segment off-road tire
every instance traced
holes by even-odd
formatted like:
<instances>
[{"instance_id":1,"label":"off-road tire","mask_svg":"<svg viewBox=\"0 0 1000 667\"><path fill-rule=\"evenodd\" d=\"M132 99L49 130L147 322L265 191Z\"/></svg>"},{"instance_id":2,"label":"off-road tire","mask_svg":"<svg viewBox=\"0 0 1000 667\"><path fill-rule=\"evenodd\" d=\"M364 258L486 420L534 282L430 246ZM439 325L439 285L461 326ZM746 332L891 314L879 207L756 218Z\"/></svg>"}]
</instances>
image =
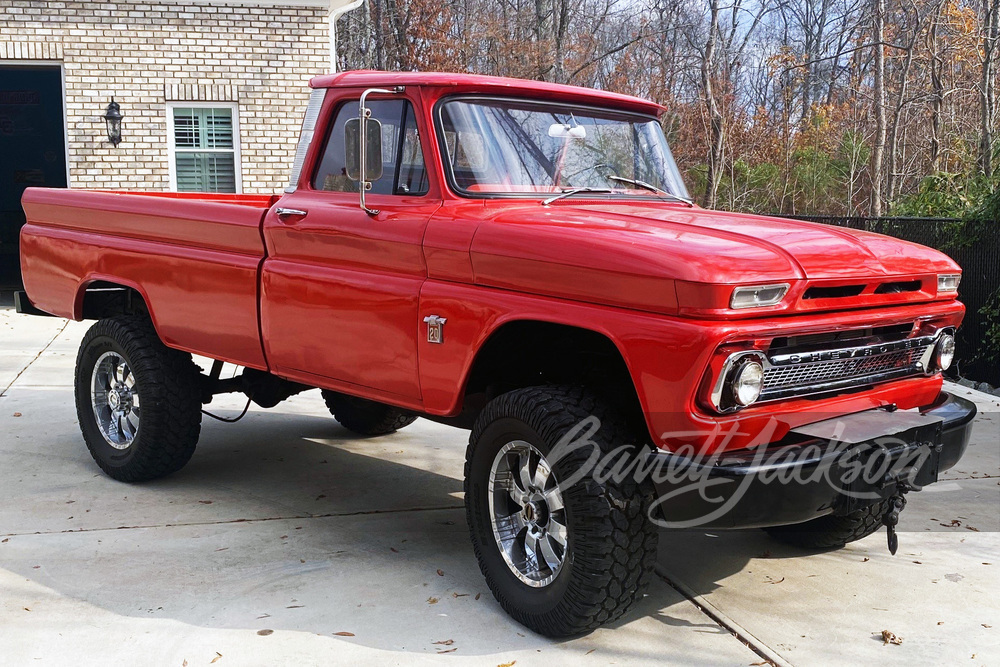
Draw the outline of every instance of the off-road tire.
<instances>
[{"instance_id":1,"label":"off-road tire","mask_svg":"<svg viewBox=\"0 0 1000 667\"><path fill-rule=\"evenodd\" d=\"M323 389L322 395L329 410L336 420L347 429L360 435L375 436L390 434L407 426L416 421L417 416L392 406Z\"/></svg>"},{"instance_id":2,"label":"off-road tire","mask_svg":"<svg viewBox=\"0 0 1000 667\"><path fill-rule=\"evenodd\" d=\"M201 414L199 371L189 354L168 348L161 342L149 319L138 317L117 317L101 320L92 326L82 340L75 367L75 396L78 419L87 447L100 468L109 476L123 482L143 482L166 476L181 469L192 457L200 434ZM106 352L113 352L122 357L130 367L141 406L141 418L133 440L125 449L116 449L106 441L98 425L92 405L92 373L99 358Z\"/></svg>"},{"instance_id":3,"label":"off-road tire","mask_svg":"<svg viewBox=\"0 0 1000 667\"><path fill-rule=\"evenodd\" d=\"M882 518L891 507L894 500L888 498L848 514L839 516L829 515L798 524L764 528L769 535L779 541L805 549L820 550L840 548L851 542L862 539L877 532L882 526Z\"/></svg>"},{"instance_id":4,"label":"off-road tire","mask_svg":"<svg viewBox=\"0 0 1000 667\"><path fill-rule=\"evenodd\" d=\"M489 499L489 479L495 457L507 443L523 439L546 456L568 431L593 414L600 420L600 430L589 438L601 449L601 456L618 446L629 445L629 456L645 453L622 420L590 392L578 387L555 386L520 389L502 395L491 401L477 418L467 450L464 487L468 522L475 554L488 586L501 606L513 618L533 631L553 638L579 635L622 617L635 602L641 599L651 577L657 549L657 528L647 517L655 495L649 479L638 484L631 474L619 483L611 479L600 484L590 473L568 488L561 486L568 536L564 562L549 585L537 589L519 580L503 558L493 532ZM568 479L590 455L592 447L585 447L551 464L556 479Z\"/></svg>"}]
</instances>

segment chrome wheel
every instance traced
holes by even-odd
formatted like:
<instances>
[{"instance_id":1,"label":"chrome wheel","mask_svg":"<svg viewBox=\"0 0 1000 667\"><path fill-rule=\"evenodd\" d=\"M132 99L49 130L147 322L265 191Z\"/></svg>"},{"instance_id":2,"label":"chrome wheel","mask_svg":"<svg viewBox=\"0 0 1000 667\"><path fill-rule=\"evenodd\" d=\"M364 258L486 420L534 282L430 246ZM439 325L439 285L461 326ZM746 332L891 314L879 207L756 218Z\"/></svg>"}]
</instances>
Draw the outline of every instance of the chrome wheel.
<instances>
[{"instance_id":1,"label":"chrome wheel","mask_svg":"<svg viewBox=\"0 0 1000 667\"><path fill-rule=\"evenodd\" d=\"M127 361L117 352L107 352L99 357L92 373L91 390L91 399L94 415L99 429L105 440L116 449L123 450L128 448L134 440L140 427L140 412L139 396L134 375Z\"/></svg>"},{"instance_id":2,"label":"chrome wheel","mask_svg":"<svg viewBox=\"0 0 1000 667\"><path fill-rule=\"evenodd\" d=\"M554 580L566 559L568 547L568 533L563 499L555 476L541 452L528 442L517 440L505 444L494 459L490 473L488 491L490 515L494 537L501 554L512 573L529 586L544 587Z\"/></svg>"}]
</instances>

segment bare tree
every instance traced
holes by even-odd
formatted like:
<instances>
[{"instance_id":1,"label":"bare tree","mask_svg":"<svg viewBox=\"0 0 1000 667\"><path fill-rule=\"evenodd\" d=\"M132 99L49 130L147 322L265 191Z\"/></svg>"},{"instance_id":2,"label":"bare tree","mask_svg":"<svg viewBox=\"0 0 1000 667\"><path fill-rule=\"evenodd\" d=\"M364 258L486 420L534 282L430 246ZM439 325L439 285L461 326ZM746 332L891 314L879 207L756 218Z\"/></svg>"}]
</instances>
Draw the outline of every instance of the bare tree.
<instances>
[{"instance_id":1,"label":"bare tree","mask_svg":"<svg viewBox=\"0 0 1000 667\"><path fill-rule=\"evenodd\" d=\"M871 176L872 186L870 202L870 214L877 217L882 215L883 209L884 158L887 138L885 97L885 8L886 0L872 0L872 28L874 59L874 72L873 103L875 119L875 134L871 167Z\"/></svg>"},{"instance_id":2,"label":"bare tree","mask_svg":"<svg viewBox=\"0 0 1000 667\"><path fill-rule=\"evenodd\" d=\"M997 57L998 41L1000 34L1000 0L983 0L981 64L981 78L979 87L980 99L980 132L979 163L981 172L989 177L993 172L992 162L994 143L993 134L996 117L996 86L994 69Z\"/></svg>"}]
</instances>

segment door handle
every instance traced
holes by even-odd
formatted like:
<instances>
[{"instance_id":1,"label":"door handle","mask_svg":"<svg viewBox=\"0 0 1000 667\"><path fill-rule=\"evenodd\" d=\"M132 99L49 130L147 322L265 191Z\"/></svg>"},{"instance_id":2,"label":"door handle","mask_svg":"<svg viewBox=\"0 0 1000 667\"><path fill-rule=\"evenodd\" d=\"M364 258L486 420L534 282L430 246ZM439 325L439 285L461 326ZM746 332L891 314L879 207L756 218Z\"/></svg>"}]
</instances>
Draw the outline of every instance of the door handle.
<instances>
[{"instance_id":1,"label":"door handle","mask_svg":"<svg viewBox=\"0 0 1000 667\"><path fill-rule=\"evenodd\" d=\"M278 217L283 219L284 218L292 216L304 217L307 215L307 211L295 209L285 208L278 208L274 211Z\"/></svg>"}]
</instances>

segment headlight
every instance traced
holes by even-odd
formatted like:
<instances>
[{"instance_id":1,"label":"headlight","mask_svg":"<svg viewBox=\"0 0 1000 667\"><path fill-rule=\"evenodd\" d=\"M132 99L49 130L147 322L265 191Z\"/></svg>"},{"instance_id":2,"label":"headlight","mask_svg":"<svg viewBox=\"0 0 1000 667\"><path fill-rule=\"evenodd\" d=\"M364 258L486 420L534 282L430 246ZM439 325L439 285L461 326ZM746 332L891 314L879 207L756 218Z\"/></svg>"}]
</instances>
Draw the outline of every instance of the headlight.
<instances>
[{"instance_id":1,"label":"headlight","mask_svg":"<svg viewBox=\"0 0 1000 667\"><path fill-rule=\"evenodd\" d=\"M753 403L759 398L763 388L764 371L762 366L758 361L748 360L738 367L734 373L731 385L733 399L741 406L748 406Z\"/></svg>"},{"instance_id":2,"label":"headlight","mask_svg":"<svg viewBox=\"0 0 1000 667\"><path fill-rule=\"evenodd\" d=\"M935 362L938 370L944 371L950 367L954 359L955 345L955 340L953 336L949 334L942 334L935 348Z\"/></svg>"},{"instance_id":3,"label":"headlight","mask_svg":"<svg viewBox=\"0 0 1000 667\"><path fill-rule=\"evenodd\" d=\"M937 282L937 291L939 294L948 293L957 293L962 274L939 274Z\"/></svg>"},{"instance_id":4,"label":"headlight","mask_svg":"<svg viewBox=\"0 0 1000 667\"><path fill-rule=\"evenodd\" d=\"M777 304L783 299L789 288L789 283L738 287L734 288L729 306L733 309L740 309L769 306Z\"/></svg>"}]
</instances>

